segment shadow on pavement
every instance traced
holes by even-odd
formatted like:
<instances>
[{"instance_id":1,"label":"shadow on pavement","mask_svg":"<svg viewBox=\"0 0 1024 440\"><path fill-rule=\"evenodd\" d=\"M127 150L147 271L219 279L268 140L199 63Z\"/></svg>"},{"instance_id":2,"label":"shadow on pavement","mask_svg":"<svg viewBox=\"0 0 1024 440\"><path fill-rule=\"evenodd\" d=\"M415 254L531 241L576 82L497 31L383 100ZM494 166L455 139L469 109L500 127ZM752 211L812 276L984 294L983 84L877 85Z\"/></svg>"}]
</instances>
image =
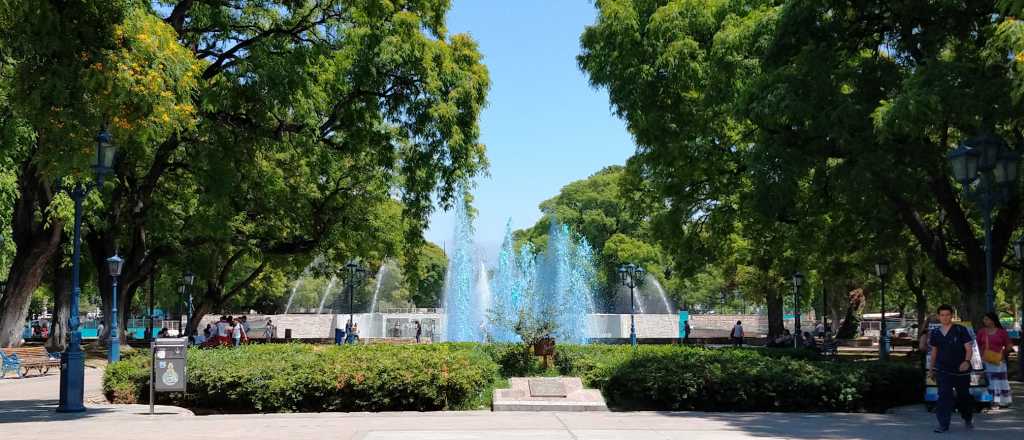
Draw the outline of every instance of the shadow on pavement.
<instances>
[{"instance_id":1,"label":"shadow on pavement","mask_svg":"<svg viewBox=\"0 0 1024 440\"><path fill-rule=\"evenodd\" d=\"M937 425L933 414L929 413L922 406L909 408L898 414L845 414L829 413L815 414L769 413L702 413L699 417L720 422L732 428L758 436L794 439L893 439L906 440L920 438L934 438L933 428ZM960 438L962 434L973 438L998 439L1024 439L1024 420L1018 412L1009 411L983 413L975 416L975 428L971 431L966 431L960 418L954 414L951 432L953 438ZM680 416L693 417L695 413L661 413L667 416Z\"/></svg>"},{"instance_id":2,"label":"shadow on pavement","mask_svg":"<svg viewBox=\"0 0 1024 440\"><path fill-rule=\"evenodd\" d=\"M43 400L0 400L0 424L76 420L102 416L114 412L113 408L99 408L87 407L86 412L74 413L60 413L56 412L58 401L50 399Z\"/></svg>"}]
</instances>

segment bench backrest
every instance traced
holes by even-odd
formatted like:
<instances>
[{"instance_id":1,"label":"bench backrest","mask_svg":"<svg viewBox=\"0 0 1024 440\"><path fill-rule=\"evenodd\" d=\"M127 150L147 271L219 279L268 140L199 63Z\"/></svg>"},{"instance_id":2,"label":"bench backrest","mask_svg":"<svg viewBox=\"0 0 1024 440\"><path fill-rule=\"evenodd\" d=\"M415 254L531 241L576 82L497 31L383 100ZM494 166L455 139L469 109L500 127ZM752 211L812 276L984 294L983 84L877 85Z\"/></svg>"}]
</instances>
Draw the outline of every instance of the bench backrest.
<instances>
[{"instance_id":1,"label":"bench backrest","mask_svg":"<svg viewBox=\"0 0 1024 440\"><path fill-rule=\"evenodd\" d=\"M49 352L42 346L39 347L2 348L0 351L4 352L7 355L15 354L19 359L24 360L51 359Z\"/></svg>"}]
</instances>

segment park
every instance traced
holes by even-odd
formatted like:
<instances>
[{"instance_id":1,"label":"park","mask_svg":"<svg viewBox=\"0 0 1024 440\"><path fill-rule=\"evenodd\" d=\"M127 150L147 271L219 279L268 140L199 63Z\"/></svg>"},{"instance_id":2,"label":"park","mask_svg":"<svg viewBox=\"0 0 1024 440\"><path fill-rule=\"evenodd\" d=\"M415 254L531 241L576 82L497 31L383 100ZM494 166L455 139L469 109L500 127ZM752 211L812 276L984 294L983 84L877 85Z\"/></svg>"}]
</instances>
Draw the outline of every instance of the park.
<instances>
[{"instance_id":1,"label":"park","mask_svg":"<svg viewBox=\"0 0 1024 440\"><path fill-rule=\"evenodd\" d=\"M1024 1L652 0L477 1L473 0L0 0L0 437L137 438L141 436L368 439L744 439L1024 438L1024 177L1020 176L1024 126Z\"/></svg>"}]
</instances>

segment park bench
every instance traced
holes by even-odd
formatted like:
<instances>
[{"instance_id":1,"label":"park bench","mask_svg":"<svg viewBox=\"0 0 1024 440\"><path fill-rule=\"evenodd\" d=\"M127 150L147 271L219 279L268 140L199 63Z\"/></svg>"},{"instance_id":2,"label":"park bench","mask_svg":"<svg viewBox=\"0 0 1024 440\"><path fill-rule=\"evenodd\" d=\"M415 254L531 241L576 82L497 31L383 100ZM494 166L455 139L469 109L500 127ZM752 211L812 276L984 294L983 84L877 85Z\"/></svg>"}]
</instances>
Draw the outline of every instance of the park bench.
<instances>
[{"instance_id":1,"label":"park bench","mask_svg":"<svg viewBox=\"0 0 1024 440\"><path fill-rule=\"evenodd\" d=\"M2 356L2 369L0 369L0 378L4 377L8 371L12 371L16 373L17 377L21 378L28 374L30 370L36 369L41 375L45 375L51 367L60 367L60 360L59 355L51 354L43 347L23 347L21 348L6 348L0 349L0 356Z\"/></svg>"}]
</instances>

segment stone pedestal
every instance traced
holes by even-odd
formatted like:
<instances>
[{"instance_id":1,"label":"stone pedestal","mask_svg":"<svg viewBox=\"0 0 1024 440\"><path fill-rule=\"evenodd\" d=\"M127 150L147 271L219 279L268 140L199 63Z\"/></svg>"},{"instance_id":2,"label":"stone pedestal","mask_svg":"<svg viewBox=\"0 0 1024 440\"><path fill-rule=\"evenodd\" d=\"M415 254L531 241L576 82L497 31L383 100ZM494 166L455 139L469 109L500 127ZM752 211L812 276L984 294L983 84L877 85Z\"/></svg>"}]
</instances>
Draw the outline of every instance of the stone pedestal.
<instances>
[{"instance_id":1,"label":"stone pedestal","mask_svg":"<svg viewBox=\"0 0 1024 440\"><path fill-rule=\"evenodd\" d=\"M608 411L607 407L599 390L593 389L584 389L580 378L570 377L559 377L555 378L510 378L511 389L499 389L494 391L493 406L493 411Z\"/></svg>"}]
</instances>

